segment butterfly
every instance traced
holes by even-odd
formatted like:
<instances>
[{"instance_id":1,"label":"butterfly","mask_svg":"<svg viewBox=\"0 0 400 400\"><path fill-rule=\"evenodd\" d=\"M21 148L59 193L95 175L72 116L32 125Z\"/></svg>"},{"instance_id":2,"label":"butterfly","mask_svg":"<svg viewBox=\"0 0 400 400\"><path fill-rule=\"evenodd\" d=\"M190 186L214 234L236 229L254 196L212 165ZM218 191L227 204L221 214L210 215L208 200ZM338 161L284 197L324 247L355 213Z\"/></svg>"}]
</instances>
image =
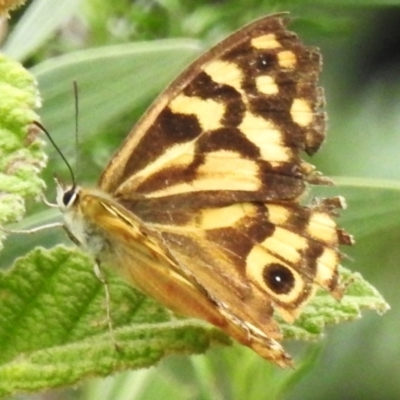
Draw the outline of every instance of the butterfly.
<instances>
[{"instance_id":1,"label":"butterfly","mask_svg":"<svg viewBox=\"0 0 400 400\"><path fill-rule=\"evenodd\" d=\"M290 365L291 359L280 343L282 336L275 318L276 312L287 322L293 322L318 288L323 288L339 299L343 293L337 270L341 257L339 245L352 243L352 237L336 226L336 210L345 206L341 197L319 200L305 206L301 203L308 184L328 184L328 180L301 158L302 151L312 156L324 141L325 115L321 108L324 101L322 89L316 86L322 60L317 49L304 46L295 34L286 29L287 19L284 15L271 15L254 22L233 34L208 51L184 71L159 97L132 130L105 169L96 189L82 188L75 184L57 187L57 203L64 217L64 227L71 239L90 253L99 265L108 265L119 272L134 286L178 314L206 320L267 359L281 366Z\"/></svg>"}]
</instances>

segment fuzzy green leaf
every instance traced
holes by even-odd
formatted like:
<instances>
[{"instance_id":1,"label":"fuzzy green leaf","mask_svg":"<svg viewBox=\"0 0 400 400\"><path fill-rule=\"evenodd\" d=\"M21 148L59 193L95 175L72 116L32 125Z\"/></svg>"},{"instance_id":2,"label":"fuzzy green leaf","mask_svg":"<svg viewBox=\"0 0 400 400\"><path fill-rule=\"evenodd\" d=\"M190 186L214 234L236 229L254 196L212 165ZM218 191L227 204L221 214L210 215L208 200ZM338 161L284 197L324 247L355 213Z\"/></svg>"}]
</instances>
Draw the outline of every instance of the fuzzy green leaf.
<instances>
[{"instance_id":1,"label":"fuzzy green leaf","mask_svg":"<svg viewBox=\"0 0 400 400\"><path fill-rule=\"evenodd\" d=\"M345 296L339 301L335 300L328 292L320 290L310 303L306 307L294 324L290 325L282 323L281 325L285 338L299 340L315 340L321 337L325 326L361 318L361 311L364 309L377 311L380 315L391 308L376 289L362 278L361 274L352 272L340 266L340 276L345 288Z\"/></svg>"},{"instance_id":2,"label":"fuzzy green leaf","mask_svg":"<svg viewBox=\"0 0 400 400\"><path fill-rule=\"evenodd\" d=\"M39 106L40 102L34 78L18 63L0 54L0 182L0 224L19 220L23 215L25 211L24 199L38 197L44 186L43 180L39 179L38 174L45 165L46 157L42 150L43 142L37 136L37 129L31 126L32 121L40 119L33 110Z\"/></svg>"},{"instance_id":3,"label":"fuzzy green leaf","mask_svg":"<svg viewBox=\"0 0 400 400\"><path fill-rule=\"evenodd\" d=\"M111 300L111 313L117 349L108 328L105 309L104 285L94 276L91 261L80 252L59 246L51 251L38 248L24 258L19 259L10 271L0 275L0 397L21 391L36 391L63 385L70 385L88 376L105 376L121 370L151 366L168 354L185 353L202 353L213 343L226 344L230 342L228 338L216 329L197 321L189 320L177 320L166 310L127 285L114 275L108 277Z\"/></svg>"}]
</instances>

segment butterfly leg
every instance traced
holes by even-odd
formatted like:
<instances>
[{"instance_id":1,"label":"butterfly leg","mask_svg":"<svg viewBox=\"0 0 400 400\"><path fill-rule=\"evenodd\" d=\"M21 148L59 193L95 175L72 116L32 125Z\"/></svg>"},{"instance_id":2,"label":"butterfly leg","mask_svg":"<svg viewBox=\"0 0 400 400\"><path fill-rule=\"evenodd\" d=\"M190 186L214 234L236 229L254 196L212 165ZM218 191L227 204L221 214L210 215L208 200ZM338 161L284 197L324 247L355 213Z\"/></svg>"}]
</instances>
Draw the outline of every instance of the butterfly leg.
<instances>
[{"instance_id":1,"label":"butterfly leg","mask_svg":"<svg viewBox=\"0 0 400 400\"><path fill-rule=\"evenodd\" d=\"M58 228L58 227L62 227L65 225L61 222L54 222L56 223L51 223L43 225L33 228L20 230L8 229L1 227L0 226L0 230L4 232L4 233L13 234L32 234L49 229Z\"/></svg>"},{"instance_id":2,"label":"butterfly leg","mask_svg":"<svg viewBox=\"0 0 400 400\"><path fill-rule=\"evenodd\" d=\"M106 307L106 314L108 327L111 338L114 346L117 351L119 350L119 347L116 340L113 327L111 316L111 310L110 303L111 305L109 287L106 279L101 269L99 260L96 260L95 264L94 265L94 271L95 275L103 285L105 293Z\"/></svg>"},{"instance_id":3,"label":"butterfly leg","mask_svg":"<svg viewBox=\"0 0 400 400\"><path fill-rule=\"evenodd\" d=\"M59 205L55 203L50 202L46 197L45 194L42 193L40 197L42 202L48 207L51 208L59 208Z\"/></svg>"}]
</instances>

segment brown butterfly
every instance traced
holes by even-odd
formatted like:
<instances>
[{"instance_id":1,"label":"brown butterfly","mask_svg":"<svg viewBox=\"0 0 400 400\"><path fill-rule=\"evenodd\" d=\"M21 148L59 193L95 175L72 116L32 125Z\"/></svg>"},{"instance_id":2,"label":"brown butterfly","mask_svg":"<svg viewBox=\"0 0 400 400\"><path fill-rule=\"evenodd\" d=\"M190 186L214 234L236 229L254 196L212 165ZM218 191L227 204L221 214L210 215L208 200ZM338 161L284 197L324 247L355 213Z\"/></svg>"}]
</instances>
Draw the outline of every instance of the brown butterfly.
<instances>
[{"instance_id":1,"label":"brown butterfly","mask_svg":"<svg viewBox=\"0 0 400 400\"><path fill-rule=\"evenodd\" d=\"M295 34L286 29L286 19L279 14L258 20L238 31L207 52L185 70L159 97L131 132L104 171L97 189L81 188L75 185L58 189L57 203L64 214L64 226L72 239L91 253L98 264L106 264L116 269L136 287L177 313L206 320L264 357L282 366L290 365L290 359L279 343L281 334L273 315L276 311L289 323L299 315L302 307L320 287L330 291L334 297L341 298L342 291L338 282L339 244L352 244L352 238L336 226L334 209L344 207L341 198L326 199L307 206L299 204L308 183L323 184L329 182L299 157L302 150L311 155L318 150L324 138L325 116L321 110L323 95L317 83L321 62L318 50L303 46Z\"/></svg>"}]
</instances>

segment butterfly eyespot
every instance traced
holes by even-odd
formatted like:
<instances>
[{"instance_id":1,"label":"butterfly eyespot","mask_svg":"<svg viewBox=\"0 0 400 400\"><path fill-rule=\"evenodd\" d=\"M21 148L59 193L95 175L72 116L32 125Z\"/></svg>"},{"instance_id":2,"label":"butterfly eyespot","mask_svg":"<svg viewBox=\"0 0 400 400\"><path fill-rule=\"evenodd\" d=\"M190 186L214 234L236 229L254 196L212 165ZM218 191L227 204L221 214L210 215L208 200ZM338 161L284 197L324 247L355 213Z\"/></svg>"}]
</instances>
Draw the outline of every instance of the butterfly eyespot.
<instances>
[{"instance_id":1,"label":"butterfly eyespot","mask_svg":"<svg viewBox=\"0 0 400 400\"><path fill-rule=\"evenodd\" d=\"M261 54L257 57L256 62L256 64L257 70L262 71L266 71L272 69L274 66L276 61L276 57L274 55L268 54Z\"/></svg>"},{"instance_id":2,"label":"butterfly eyespot","mask_svg":"<svg viewBox=\"0 0 400 400\"><path fill-rule=\"evenodd\" d=\"M294 288L295 284L295 279L292 272L286 267L277 263L273 263L266 266L263 271L263 278L265 283L274 293L279 294L288 294Z\"/></svg>"},{"instance_id":3,"label":"butterfly eyespot","mask_svg":"<svg viewBox=\"0 0 400 400\"><path fill-rule=\"evenodd\" d=\"M62 201L65 206L68 206L72 203L77 199L78 195L74 187L64 193L62 199Z\"/></svg>"}]
</instances>

